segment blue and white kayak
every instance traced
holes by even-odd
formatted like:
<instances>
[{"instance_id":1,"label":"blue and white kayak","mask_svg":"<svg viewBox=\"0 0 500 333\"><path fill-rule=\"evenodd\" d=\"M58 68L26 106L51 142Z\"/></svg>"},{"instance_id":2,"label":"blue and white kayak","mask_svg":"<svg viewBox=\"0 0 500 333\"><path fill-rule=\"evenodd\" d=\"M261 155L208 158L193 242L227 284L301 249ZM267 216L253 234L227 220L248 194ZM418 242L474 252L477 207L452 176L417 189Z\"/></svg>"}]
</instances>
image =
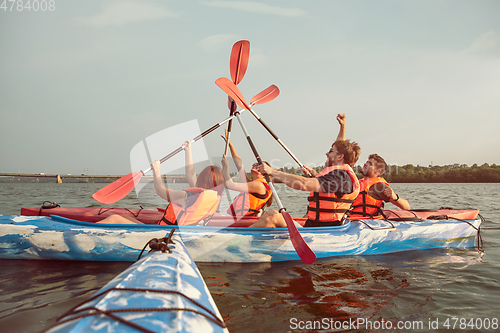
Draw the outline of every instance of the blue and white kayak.
<instances>
[{"instance_id":1,"label":"blue and white kayak","mask_svg":"<svg viewBox=\"0 0 500 333\"><path fill-rule=\"evenodd\" d=\"M173 226L147 225L115 225L84 222L58 217L0 215L0 258L11 259L51 259L74 260L135 261L146 244L150 239L165 237ZM348 221L343 226L310 228L299 228L301 235L319 259L347 255L369 255L436 248L465 248L474 247L479 234L481 219L476 210L475 217L470 219L456 219L440 215L442 219L437 220L430 217L417 221L371 220ZM289 238L287 228L270 228L226 227L221 224L220 226L179 226L178 232L193 259L199 262L263 262L300 260Z\"/></svg>"},{"instance_id":2,"label":"blue and white kayak","mask_svg":"<svg viewBox=\"0 0 500 333\"><path fill-rule=\"evenodd\" d=\"M187 251L179 236L174 235L172 239L175 243L169 246L171 253L158 251L151 252L120 274L100 290L86 302L74 308L60 318L56 326L52 327L48 332L52 333L65 332L77 333L96 332L228 332L228 331L199 271Z\"/></svg>"}]
</instances>

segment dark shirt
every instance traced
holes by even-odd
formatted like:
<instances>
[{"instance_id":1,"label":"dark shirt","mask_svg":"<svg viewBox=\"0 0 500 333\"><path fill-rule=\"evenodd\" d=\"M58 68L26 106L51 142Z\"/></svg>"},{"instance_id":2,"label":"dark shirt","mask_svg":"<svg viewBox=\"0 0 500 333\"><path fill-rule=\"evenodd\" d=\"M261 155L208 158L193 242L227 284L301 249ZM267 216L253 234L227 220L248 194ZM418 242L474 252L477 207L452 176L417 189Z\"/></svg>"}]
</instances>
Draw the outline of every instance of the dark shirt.
<instances>
[{"instance_id":1,"label":"dark shirt","mask_svg":"<svg viewBox=\"0 0 500 333\"><path fill-rule=\"evenodd\" d=\"M320 184L323 193L335 193L338 198L345 194L353 193L353 184L348 172L343 170L336 169L324 175L317 178Z\"/></svg>"}]
</instances>

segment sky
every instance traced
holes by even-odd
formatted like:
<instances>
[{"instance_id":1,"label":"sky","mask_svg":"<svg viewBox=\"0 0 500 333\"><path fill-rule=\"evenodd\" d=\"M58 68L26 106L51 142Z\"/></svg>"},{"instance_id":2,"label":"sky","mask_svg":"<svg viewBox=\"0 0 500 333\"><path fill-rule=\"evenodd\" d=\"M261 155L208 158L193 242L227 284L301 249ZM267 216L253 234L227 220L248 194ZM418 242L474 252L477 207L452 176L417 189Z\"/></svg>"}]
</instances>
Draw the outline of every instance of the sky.
<instances>
[{"instance_id":1,"label":"sky","mask_svg":"<svg viewBox=\"0 0 500 333\"><path fill-rule=\"evenodd\" d=\"M500 164L500 133L500 1L425 0L415 1L385 0L320 1L292 0L271 1L87 0L83 1L54 1L51 10L20 8L7 1L0 11L0 172L124 175L141 164L131 160L132 149L157 133L173 133L168 146L179 147L192 132L168 130L193 121L204 131L228 117L227 96L214 82L219 77L230 77L229 62L232 45L239 40L250 40L250 57L246 75L238 86L247 101L272 84L278 85L281 93L274 101L253 107L255 111L305 166L324 165L325 155L338 134L337 113L347 114L347 137L359 143L362 149L359 164L363 164L370 153L378 153L391 165ZM247 111L241 117L262 158L276 167L295 165L291 158ZM224 149L224 126L194 144L205 149L210 163L219 163ZM236 121L230 136L246 166L250 166L255 160Z\"/></svg>"}]
</instances>

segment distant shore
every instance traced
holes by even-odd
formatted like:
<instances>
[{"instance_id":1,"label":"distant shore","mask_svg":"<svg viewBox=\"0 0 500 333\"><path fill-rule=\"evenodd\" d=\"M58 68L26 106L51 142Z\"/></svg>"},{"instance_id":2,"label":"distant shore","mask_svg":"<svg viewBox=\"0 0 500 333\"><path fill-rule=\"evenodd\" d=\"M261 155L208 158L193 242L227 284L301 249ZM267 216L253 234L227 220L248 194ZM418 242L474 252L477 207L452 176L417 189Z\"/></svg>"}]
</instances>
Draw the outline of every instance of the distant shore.
<instances>
[{"instance_id":1,"label":"distant shore","mask_svg":"<svg viewBox=\"0 0 500 333\"><path fill-rule=\"evenodd\" d=\"M490 165L486 163L479 165L475 164L470 167L465 164L457 164L441 166L431 165L427 167L408 164L403 166L389 165L387 171L383 176L389 183L500 183L500 166L495 164ZM24 176L16 176L16 174L10 174L0 173L0 183L54 183L57 175L35 174L24 174ZM121 175L83 175L59 175L63 183L111 183L123 176ZM185 175L164 175L164 181L168 183L186 183ZM278 170L288 173L302 175L302 171L297 167L289 168L285 167ZM354 166L354 170L360 179L364 176L361 174L362 166ZM145 175L141 181L147 182L152 181L152 175ZM319 173L324 167L324 166L314 168ZM251 173L247 174L251 177Z\"/></svg>"},{"instance_id":2,"label":"distant shore","mask_svg":"<svg viewBox=\"0 0 500 333\"><path fill-rule=\"evenodd\" d=\"M63 183L111 183L122 177L123 175L94 176L90 175L59 175ZM34 176L0 176L0 183L57 183L57 175L50 175L41 174ZM178 175L170 176L163 176L165 182L170 183L186 183L187 181L183 175ZM141 182L149 182L153 180L152 176L148 175L142 176Z\"/></svg>"}]
</instances>

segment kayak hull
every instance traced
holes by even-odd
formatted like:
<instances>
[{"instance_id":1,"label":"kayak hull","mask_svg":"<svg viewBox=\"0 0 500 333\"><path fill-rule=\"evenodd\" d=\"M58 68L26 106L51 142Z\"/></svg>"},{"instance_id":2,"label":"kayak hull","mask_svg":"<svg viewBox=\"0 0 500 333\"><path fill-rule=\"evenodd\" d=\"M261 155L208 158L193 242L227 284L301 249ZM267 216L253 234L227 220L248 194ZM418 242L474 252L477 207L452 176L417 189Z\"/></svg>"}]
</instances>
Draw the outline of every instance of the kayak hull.
<instances>
[{"instance_id":1,"label":"kayak hull","mask_svg":"<svg viewBox=\"0 0 500 333\"><path fill-rule=\"evenodd\" d=\"M174 244L170 245L171 253L157 251L147 254L139 261L135 263L108 283L87 301L66 313L59 319L57 325L51 328L48 332L52 333L103 332L139 332L133 325L155 332L228 332L217 308L200 273L179 236L173 235Z\"/></svg>"},{"instance_id":2,"label":"kayak hull","mask_svg":"<svg viewBox=\"0 0 500 333\"><path fill-rule=\"evenodd\" d=\"M117 225L89 223L55 216L49 217L0 215L0 258L17 259L95 260L102 261L135 261L146 244L153 238L165 238L173 226L147 225ZM317 258L325 258L349 255L372 255L414 250L437 248L465 248L474 247L477 233L481 224L481 218L464 220L438 220L402 221L368 220L349 221L345 224L337 227L299 228L300 233L306 242L316 254ZM251 228L226 226L221 221L220 225L204 226L179 226L177 231L193 259L199 262L264 262L300 260L290 241L287 228Z\"/></svg>"}]
</instances>

